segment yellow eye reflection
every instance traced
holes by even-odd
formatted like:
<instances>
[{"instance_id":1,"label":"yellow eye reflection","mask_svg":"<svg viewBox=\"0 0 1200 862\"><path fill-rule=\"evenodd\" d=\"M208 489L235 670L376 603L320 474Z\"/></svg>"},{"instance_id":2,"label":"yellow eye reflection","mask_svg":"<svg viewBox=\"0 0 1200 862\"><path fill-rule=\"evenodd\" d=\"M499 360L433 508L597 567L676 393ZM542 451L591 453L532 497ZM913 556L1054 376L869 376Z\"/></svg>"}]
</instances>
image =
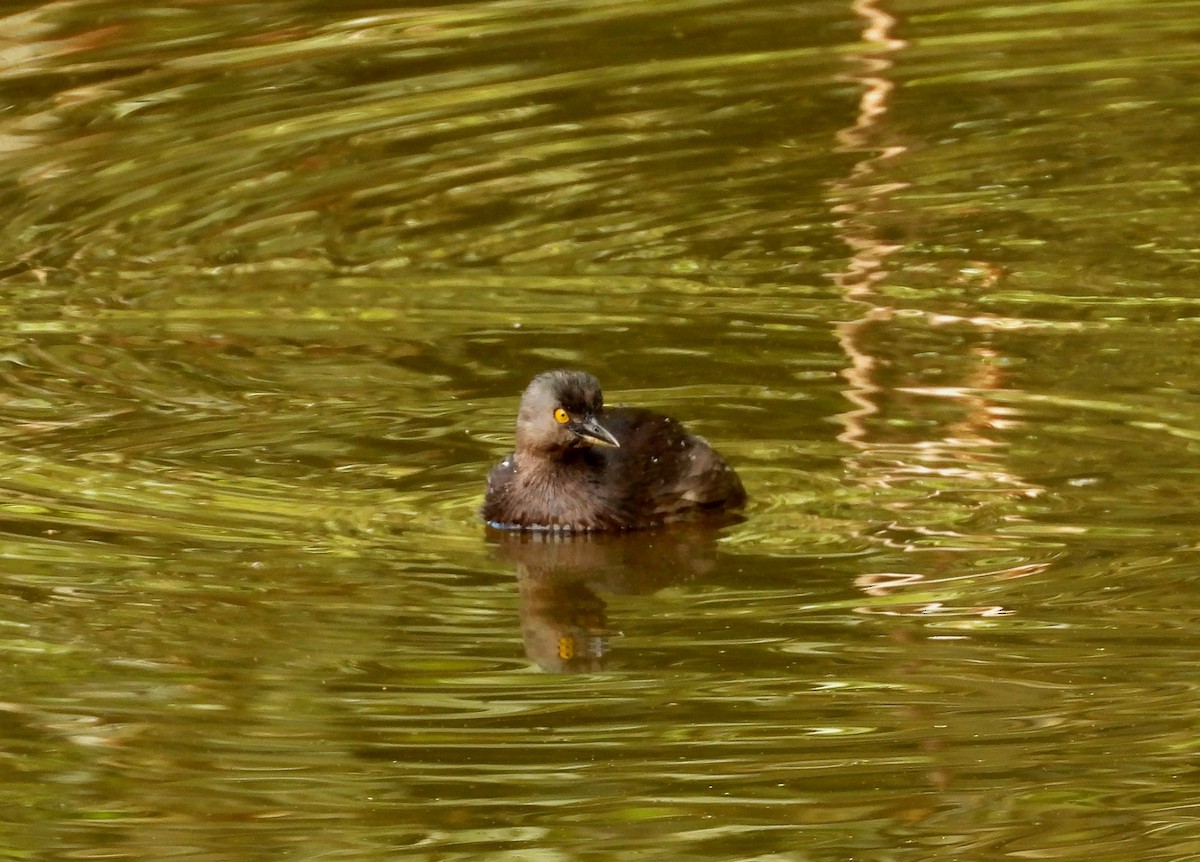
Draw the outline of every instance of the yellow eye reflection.
<instances>
[{"instance_id":1,"label":"yellow eye reflection","mask_svg":"<svg viewBox=\"0 0 1200 862\"><path fill-rule=\"evenodd\" d=\"M565 424L571 419L568 413L563 407L559 407L554 410L553 416L556 422L560 424Z\"/></svg>"}]
</instances>

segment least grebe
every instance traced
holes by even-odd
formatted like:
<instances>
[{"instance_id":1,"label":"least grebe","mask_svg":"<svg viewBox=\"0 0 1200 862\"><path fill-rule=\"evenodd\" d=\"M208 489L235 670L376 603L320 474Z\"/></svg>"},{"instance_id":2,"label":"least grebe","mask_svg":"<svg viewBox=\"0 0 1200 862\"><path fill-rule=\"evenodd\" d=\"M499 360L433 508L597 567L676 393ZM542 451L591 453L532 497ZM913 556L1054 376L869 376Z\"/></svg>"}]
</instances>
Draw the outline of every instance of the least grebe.
<instances>
[{"instance_id":1,"label":"least grebe","mask_svg":"<svg viewBox=\"0 0 1200 862\"><path fill-rule=\"evenodd\" d=\"M703 438L689 434L677 420L638 408L605 408L600 385L592 375L580 371L554 370L537 375L522 394L517 421L515 450L489 472L482 516L491 526L505 529L573 531L618 531L644 528L704 515L726 513L741 508L747 498L740 479Z\"/></svg>"}]
</instances>

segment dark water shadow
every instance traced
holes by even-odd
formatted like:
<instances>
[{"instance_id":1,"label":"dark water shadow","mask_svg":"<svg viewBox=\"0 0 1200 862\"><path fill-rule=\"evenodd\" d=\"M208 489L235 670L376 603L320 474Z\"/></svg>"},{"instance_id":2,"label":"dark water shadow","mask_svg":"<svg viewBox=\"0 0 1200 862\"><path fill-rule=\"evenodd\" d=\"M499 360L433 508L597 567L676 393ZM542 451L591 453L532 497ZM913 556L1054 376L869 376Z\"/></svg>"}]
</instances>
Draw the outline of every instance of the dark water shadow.
<instances>
[{"instance_id":1,"label":"dark water shadow","mask_svg":"<svg viewBox=\"0 0 1200 862\"><path fill-rule=\"evenodd\" d=\"M487 536L498 558L517 565L520 623L526 654L545 671L557 673L595 672L607 668L610 657L610 639L621 632L608 618L606 601L600 595L648 595L665 588L700 579L716 570L721 523L681 525L619 534L561 534L488 530Z\"/></svg>"}]
</instances>

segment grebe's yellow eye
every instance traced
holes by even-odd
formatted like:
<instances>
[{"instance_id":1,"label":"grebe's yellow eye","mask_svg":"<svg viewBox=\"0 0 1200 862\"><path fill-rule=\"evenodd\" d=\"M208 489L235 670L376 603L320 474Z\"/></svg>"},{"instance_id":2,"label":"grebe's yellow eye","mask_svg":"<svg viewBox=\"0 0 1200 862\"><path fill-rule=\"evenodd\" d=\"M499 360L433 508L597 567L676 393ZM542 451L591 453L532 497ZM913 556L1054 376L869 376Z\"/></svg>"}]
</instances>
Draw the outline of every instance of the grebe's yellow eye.
<instances>
[{"instance_id":1,"label":"grebe's yellow eye","mask_svg":"<svg viewBox=\"0 0 1200 862\"><path fill-rule=\"evenodd\" d=\"M559 407L554 410L553 416L557 423L562 424L566 424L570 418L568 413L563 407Z\"/></svg>"}]
</instances>

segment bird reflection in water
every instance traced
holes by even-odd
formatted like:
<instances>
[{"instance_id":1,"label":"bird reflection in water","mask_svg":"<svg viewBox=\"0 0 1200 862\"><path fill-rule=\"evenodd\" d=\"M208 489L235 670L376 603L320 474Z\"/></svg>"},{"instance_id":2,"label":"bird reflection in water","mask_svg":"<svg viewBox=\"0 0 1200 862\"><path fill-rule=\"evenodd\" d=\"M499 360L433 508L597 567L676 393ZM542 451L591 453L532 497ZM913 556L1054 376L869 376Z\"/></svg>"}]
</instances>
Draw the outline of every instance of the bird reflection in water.
<instances>
[{"instance_id":1,"label":"bird reflection in water","mask_svg":"<svg viewBox=\"0 0 1200 862\"><path fill-rule=\"evenodd\" d=\"M608 618L606 601L600 595L648 595L662 589L696 580L715 569L720 523L697 523L626 533L578 533L574 534L488 529L487 538L499 558L517 565L520 623L526 654L546 672L561 673L595 672L608 668L610 639L622 633Z\"/></svg>"}]
</instances>

